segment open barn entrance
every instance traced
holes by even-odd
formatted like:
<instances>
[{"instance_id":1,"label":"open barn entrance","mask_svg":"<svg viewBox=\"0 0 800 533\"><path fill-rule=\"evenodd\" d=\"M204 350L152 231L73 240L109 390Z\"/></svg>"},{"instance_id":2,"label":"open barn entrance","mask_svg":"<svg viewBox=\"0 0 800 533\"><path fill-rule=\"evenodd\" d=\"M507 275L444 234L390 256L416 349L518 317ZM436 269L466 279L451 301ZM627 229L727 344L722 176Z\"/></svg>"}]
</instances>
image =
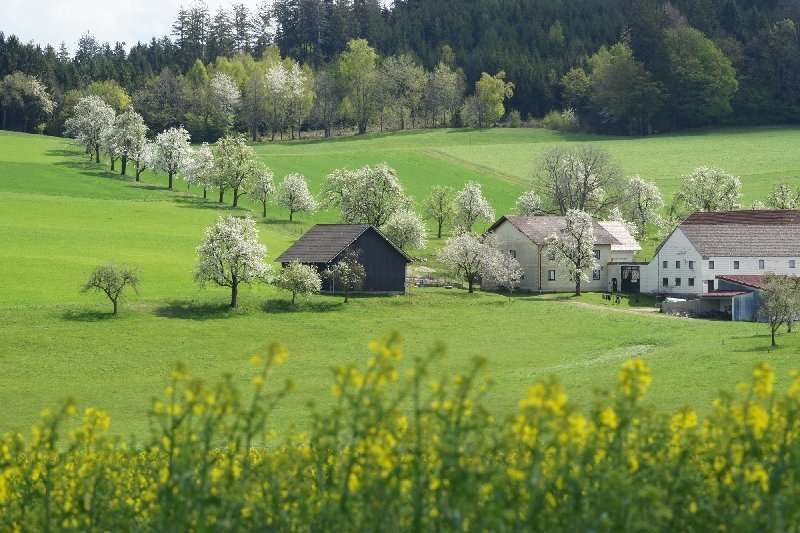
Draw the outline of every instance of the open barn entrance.
<instances>
[{"instance_id":1,"label":"open barn entrance","mask_svg":"<svg viewBox=\"0 0 800 533\"><path fill-rule=\"evenodd\" d=\"M621 266L621 276L622 280L621 285L621 292L628 294L636 294L640 293L640 266Z\"/></svg>"}]
</instances>

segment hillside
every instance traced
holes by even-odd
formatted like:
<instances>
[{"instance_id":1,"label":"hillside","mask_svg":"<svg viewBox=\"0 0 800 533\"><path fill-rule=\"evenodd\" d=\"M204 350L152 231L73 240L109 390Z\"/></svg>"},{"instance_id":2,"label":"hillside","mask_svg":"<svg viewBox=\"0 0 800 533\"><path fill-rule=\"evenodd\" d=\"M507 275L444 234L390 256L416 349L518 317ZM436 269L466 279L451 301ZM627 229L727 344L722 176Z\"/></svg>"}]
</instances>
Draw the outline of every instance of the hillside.
<instances>
[{"instance_id":1,"label":"hillside","mask_svg":"<svg viewBox=\"0 0 800 533\"><path fill-rule=\"evenodd\" d=\"M277 341L287 345L292 358L276 377L294 379L299 388L276 418L281 426L304 423L297 415L307 400L329 403L330 367L363 359L368 341L396 329L405 337L408 357L425 353L438 341L446 341L449 355L437 370L449 374L463 369L473 356L486 356L495 383L488 399L499 415L510 410L532 380L553 373L567 384L578 402L588 401L592 389L612 383L619 361L637 354L647 358L656 378L650 400L661 409L690 403L703 410L719 388L730 389L747 375L754 363L768 357L784 377L800 345L799 337L785 336L778 352L768 353L765 327L753 324L692 321L575 305L556 299L522 296L509 305L502 296L442 290L415 290L410 297L360 298L344 306L339 298L316 296L293 313L286 308L285 296L265 286L244 291L242 311L228 312L225 291L193 284L194 251L206 226L227 209L196 195L164 190L165 177L147 173L144 184L122 179L87 161L79 149L65 139L0 132L0 262L5 269L0 281L0 359L4 370L0 376L0 430L25 428L41 409L69 395L83 403L109 408L117 433L140 432L148 426L140 414L142 401L159 392L176 360L187 362L197 376L214 377L229 372L239 384L250 380L246 359ZM333 168L388 161L416 200L422 198L431 184L459 185L469 179L480 180L499 214L505 212L524 188L536 154L557 143L600 142L620 160L627 173L654 179L669 193L680 174L700 164L717 164L743 177L746 203L764 195L773 183L798 173L797 128L710 132L638 140L564 136L540 130L434 131L338 140L258 145L257 151L279 176L291 170L306 173L316 193L325 173ZM127 262L139 268L143 282L140 294L131 296L118 319L108 319L106 302L100 297L79 294L79 287L94 265L107 261ZM289 224L283 211L271 206L268 219L258 225L271 260L284 250L310 223L336 219L330 212Z\"/></svg>"}]
</instances>

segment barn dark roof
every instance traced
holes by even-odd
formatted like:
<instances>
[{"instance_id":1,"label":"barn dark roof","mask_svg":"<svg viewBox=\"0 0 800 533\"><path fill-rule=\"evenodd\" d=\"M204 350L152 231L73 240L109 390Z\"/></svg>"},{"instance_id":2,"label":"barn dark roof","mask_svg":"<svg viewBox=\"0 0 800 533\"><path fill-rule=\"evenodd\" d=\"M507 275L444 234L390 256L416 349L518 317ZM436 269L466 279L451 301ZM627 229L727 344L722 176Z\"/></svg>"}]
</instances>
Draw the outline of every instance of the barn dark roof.
<instances>
[{"instance_id":1,"label":"barn dark roof","mask_svg":"<svg viewBox=\"0 0 800 533\"><path fill-rule=\"evenodd\" d=\"M277 258L276 262L285 263L295 261L306 263L321 263L326 264L333 261L349 246L367 231L373 230L409 262L412 260L403 251L398 248L373 226L364 224L317 224L297 240L293 245Z\"/></svg>"},{"instance_id":2,"label":"barn dark roof","mask_svg":"<svg viewBox=\"0 0 800 533\"><path fill-rule=\"evenodd\" d=\"M535 216L531 217L506 215L502 217L489 228L488 231L493 231L506 221L510 223L533 242L538 245L543 245L546 238L558 233L566 226L566 217L562 216ZM618 239L596 221L594 221L593 228L595 240L595 244L620 246L625 244Z\"/></svg>"},{"instance_id":3,"label":"barn dark roof","mask_svg":"<svg viewBox=\"0 0 800 533\"><path fill-rule=\"evenodd\" d=\"M739 285L757 289L764 289L766 286L766 280L765 276L759 275L717 275L716 279L732 282Z\"/></svg>"},{"instance_id":4,"label":"barn dark roof","mask_svg":"<svg viewBox=\"0 0 800 533\"><path fill-rule=\"evenodd\" d=\"M694 213L678 226L701 255L705 257L785 257L800 256L800 211L792 210L744 210L712 213Z\"/></svg>"}]
</instances>

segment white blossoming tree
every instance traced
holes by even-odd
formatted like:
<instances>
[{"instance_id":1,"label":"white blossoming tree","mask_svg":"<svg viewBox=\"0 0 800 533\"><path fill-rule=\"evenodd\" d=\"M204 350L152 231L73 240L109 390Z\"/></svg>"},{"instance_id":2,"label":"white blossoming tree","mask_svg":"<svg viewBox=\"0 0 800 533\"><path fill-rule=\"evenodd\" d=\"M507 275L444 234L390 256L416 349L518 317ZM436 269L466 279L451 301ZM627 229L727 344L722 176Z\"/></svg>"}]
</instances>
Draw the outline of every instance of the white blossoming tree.
<instances>
[{"instance_id":1,"label":"white blossoming tree","mask_svg":"<svg viewBox=\"0 0 800 533\"><path fill-rule=\"evenodd\" d=\"M177 128L170 128L157 135L155 142L154 167L168 174L168 189L173 190L173 177L186 166L186 161L191 156L190 134L182 127Z\"/></svg>"},{"instance_id":2,"label":"white blossoming tree","mask_svg":"<svg viewBox=\"0 0 800 533\"><path fill-rule=\"evenodd\" d=\"M770 208L777 209L796 209L800 201L800 192L787 183L782 183L775 186L767 199L767 204Z\"/></svg>"},{"instance_id":3,"label":"white blossoming tree","mask_svg":"<svg viewBox=\"0 0 800 533\"><path fill-rule=\"evenodd\" d=\"M402 250L415 249L424 249L427 243L427 231L425 225L420 217L413 210L402 210L392 214L381 229L385 236L394 244Z\"/></svg>"},{"instance_id":4,"label":"white blossoming tree","mask_svg":"<svg viewBox=\"0 0 800 533\"><path fill-rule=\"evenodd\" d=\"M65 122L65 132L75 138L85 146L87 153L94 156L95 162L99 164L104 131L113 125L115 118L115 110L100 97L93 94L79 99L74 108L73 113Z\"/></svg>"},{"instance_id":5,"label":"white blossoming tree","mask_svg":"<svg viewBox=\"0 0 800 533\"><path fill-rule=\"evenodd\" d=\"M444 264L457 276L467 282L469 294L474 292L474 285L479 279L481 275L489 273L496 250L491 242L486 242L481 238L469 232L465 232L448 239L445 245L438 254L437 258Z\"/></svg>"},{"instance_id":6,"label":"white blossoming tree","mask_svg":"<svg viewBox=\"0 0 800 533\"><path fill-rule=\"evenodd\" d=\"M194 149L185 161L185 165L181 172L188 184L194 186L202 188L203 192L203 197L207 198L207 189L215 184L215 169L213 152L208 143L203 143L198 147Z\"/></svg>"},{"instance_id":7,"label":"white blossoming tree","mask_svg":"<svg viewBox=\"0 0 800 533\"><path fill-rule=\"evenodd\" d=\"M510 301L514 290L518 288L523 278L524 272L518 260L509 253L500 250L492 245L492 251L487 253L491 256L487 262L485 276L490 279L494 280L498 287L506 290Z\"/></svg>"},{"instance_id":8,"label":"white blossoming tree","mask_svg":"<svg viewBox=\"0 0 800 533\"><path fill-rule=\"evenodd\" d=\"M262 218L266 218L267 214L267 204L275 191L274 180L274 175L271 169L261 166L257 171L254 178L249 185L249 194L252 199L258 202L262 205Z\"/></svg>"},{"instance_id":9,"label":"white blossoming tree","mask_svg":"<svg viewBox=\"0 0 800 533\"><path fill-rule=\"evenodd\" d=\"M286 176L277 188L275 195L276 203L289 211L289 221L292 221L294 213L301 212L310 212L317 209L317 203L309 190L305 179L303 175L297 173L293 173Z\"/></svg>"},{"instance_id":10,"label":"white blossoming tree","mask_svg":"<svg viewBox=\"0 0 800 533\"><path fill-rule=\"evenodd\" d=\"M593 218L587 213L576 210L569 210L566 216L565 227L556 235L552 235L545 240L545 251L548 259L554 261L567 270L569 279L575 282L575 294L580 296L582 282L589 280L588 273L599 267L594 255L594 237Z\"/></svg>"},{"instance_id":11,"label":"white blossoming tree","mask_svg":"<svg viewBox=\"0 0 800 533\"><path fill-rule=\"evenodd\" d=\"M702 211L709 212L734 210L738 208L741 195L741 182L739 178L720 169L705 167L699 167L689 174L683 177L679 191L676 195L676 200L681 203L691 212Z\"/></svg>"},{"instance_id":12,"label":"white blossoming tree","mask_svg":"<svg viewBox=\"0 0 800 533\"><path fill-rule=\"evenodd\" d=\"M473 182L469 182L457 193L455 198L456 216L455 215L456 226L462 231L467 232L471 231L476 222L480 220L491 222L494 220L495 214L494 210L483 195L480 184Z\"/></svg>"},{"instance_id":13,"label":"white blossoming tree","mask_svg":"<svg viewBox=\"0 0 800 533\"><path fill-rule=\"evenodd\" d=\"M321 279L317 269L312 266L303 264L298 262L291 262L283 268L274 283L276 287L291 293L292 297L291 304L295 306L297 294L306 295L319 293L321 289Z\"/></svg>"},{"instance_id":14,"label":"white blossoming tree","mask_svg":"<svg viewBox=\"0 0 800 533\"><path fill-rule=\"evenodd\" d=\"M655 183L647 181L638 176L634 176L628 179L623 195L624 201L623 217L634 225L634 234L639 241L645 238L648 224L659 225L661 221L660 212L664 206L663 198L659 189Z\"/></svg>"},{"instance_id":15,"label":"white blossoming tree","mask_svg":"<svg viewBox=\"0 0 800 533\"><path fill-rule=\"evenodd\" d=\"M410 207L410 202L394 170L384 163L376 166L365 166L355 171L337 170L328 175L322 193L328 206L340 208L342 220L347 223L371 224L376 227L382 227L395 212L406 210Z\"/></svg>"},{"instance_id":16,"label":"white blossoming tree","mask_svg":"<svg viewBox=\"0 0 800 533\"><path fill-rule=\"evenodd\" d=\"M155 143L144 138L141 141L131 146L131 149L129 153L129 160L134 162L135 174L135 180L139 183L141 174L146 170L153 167L155 162Z\"/></svg>"},{"instance_id":17,"label":"white blossoming tree","mask_svg":"<svg viewBox=\"0 0 800 533\"><path fill-rule=\"evenodd\" d=\"M133 160L138 154L141 146L145 144L148 129L142 116L130 107L123 112L116 116L113 126L107 130L108 134L106 141L108 144L107 149L120 159L121 165L120 174L124 176L127 172L127 164L129 160ZM113 169L113 159L112 161L112 171Z\"/></svg>"},{"instance_id":18,"label":"white blossoming tree","mask_svg":"<svg viewBox=\"0 0 800 533\"><path fill-rule=\"evenodd\" d=\"M214 156L215 172L220 190L220 204L224 199L224 193L227 188L231 188L233 195L232 207L237 207L239 199L247 191L248 183L255 177L259 170L254 151L247 143L246 137L240 134L225 137L218 140L214 149Z\"/></svg>"},{"instance_id":19,"label":"white blossoming tree","mask_svg":"<svg viewBox=\"0 0 800 533\"><path fill-rule=\"evenodd\" d=\"M232 216L219 217L212 226L207 229L202 243L197 249L198 262L194 274L195 281L204 284L210 282L223 287L229 287L231 291L230 308L236 308L238 304L238 293L240 284L247 284L258 281L268 281L271 270L265 259L266 248L260 241L254 220L249 217L240 218Z\"/></svg>"},{"instance_id":20,"label":"white blossoming tree","mask_svg":"<svg viewBox=\"0 0 800 533\"><path fill-rule=\"evenodd\" d=\"M544 214L544 208L542 200L534 191L526 191L516 200L516 210L519 215L524 216L536 216Z\"/></svg>"},{"instance_id":21,"label":"white blossoming tree","mask_svg":"<svg viewBox=\"0 0 800 533\"><path fill-rule=\"evenodd\" d=\"M225 124L227 130L229 130L233 124L236 112L241 104L241 93L235 81L228 75L221 72L216 72L209 82L209 92L215 111L219 118L221 123Z\"/></svg>"},{"instance_id":22,"label":"white blossoming tree","mask_svg":"<svg viewBox=\"0 0 800 533\"><path fill-rule=\"evenodd\" d=\"M443 227L453 219L455 212L452 188L445 186L433 186L431 191L425 202L425 213L428 218L434 220L437 225L437 238L441 240Z\"/></svg>"}]
</instances>

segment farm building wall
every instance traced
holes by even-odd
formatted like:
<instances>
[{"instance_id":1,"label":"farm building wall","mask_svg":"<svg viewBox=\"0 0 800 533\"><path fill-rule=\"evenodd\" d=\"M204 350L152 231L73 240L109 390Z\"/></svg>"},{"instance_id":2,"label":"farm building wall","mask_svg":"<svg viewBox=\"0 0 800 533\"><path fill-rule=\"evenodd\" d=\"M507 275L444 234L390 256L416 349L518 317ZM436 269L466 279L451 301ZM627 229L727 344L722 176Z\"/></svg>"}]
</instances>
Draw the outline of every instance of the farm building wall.
<instances>
[{"instance_id":1,"label":"farm building wall","mask_svg":"<svg viewBox=\"0 0 800 533\"><path fill-rule=\"evenodd\" d=\"M734 301L733 321L756 321L760 320L759 313L761 302L761 291L757 289L726 280L720 279L718 282L718 290L725 291L747 291L748 294L737 296Z\"/></svg>"},{"instance_id":2,"label":"farm building wall","mask_svg":"<svg viewBox=\"0 0 800 533\"><path fill-rule=\"evenodd\" d=\"M365 268L365 278L363 288L357 292L388 293L401 294L405 292L406 269L407 259L374 230L370 228L345 250L356 250L359 254L359 261ZM329 280L324 280L323 285L323 291L331 292L332 287Z\"/></svg>"},{"instance_id":3,"label":"farm building wall","mask_svg":"<svg viewBox=\"0 0 800 533\"><path fill-rule=\"evenodd\" d=\"M533 242L510 222L505 221L494 230L498 248L505 253L514 252L525 274L518 290L527 291L560 292L574 291L575 286L574 282L570 281L567 270L556 262L548 260L538 245ZM598 274L599 279L595 279L594 273L589 273L590 281L582 283L582 290L591 291L605 291L608 283L608 269L607 265L611 256L611 245L605 244L594 246L600 253ZM491 290L497 288L493 280L482 280L481 288ZM555 279L550 279L551 271L555 272ZM632 251L627 253L632 256ZM541 287L539 282L541 278Z\"/></svg>"}]
</instances>

